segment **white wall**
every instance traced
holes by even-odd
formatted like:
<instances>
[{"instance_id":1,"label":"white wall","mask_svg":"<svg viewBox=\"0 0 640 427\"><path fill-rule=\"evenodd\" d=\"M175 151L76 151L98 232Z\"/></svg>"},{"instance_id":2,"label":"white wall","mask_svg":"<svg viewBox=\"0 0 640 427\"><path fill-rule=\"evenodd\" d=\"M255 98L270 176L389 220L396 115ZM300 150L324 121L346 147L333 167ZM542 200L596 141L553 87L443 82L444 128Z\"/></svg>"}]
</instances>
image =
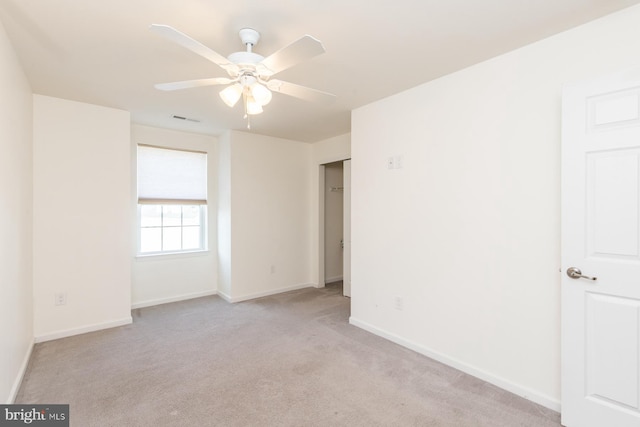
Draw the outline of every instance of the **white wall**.
<instances>
[{"instance_id":1,"label":"white wall","mask_svg":"<svg viewBox=\"0 0 640 427\"><path fill-rule=\"evenodd\" d=\"M218 279L217 288L218 292L226 298L230 298L231 292L231 268L232 264L231 243L231 214L231 132L227 132L219 137L218 152L218 192L217 234L218 236Z\"/></svg>"},{"instance_id":2,"label":"white wall","mask_svg":"<svg viewBox=\"0 0 640 427\"><path fill-rule=\"evenodd\" d=\"M346 133L348 134L341 135L321 141L315 143L311 145L312 151L312 162L317 165L330 163L351 158L351 133Z\"/></svg>"},{"instance_id":3,"label":"white wall","mask_svg":"<svg viewBox=\"0 0 640 427\"><path fill-rule=\"evenodd\" d=\"M343 187L344 183L343 175L344 173L342 162L326 164L325 169L325 186L324 190L325 204L324 216L325 230L324 242L325 260L325 283L330 283L343 279L343 255L344 251L341 247L341 241L343 238L343 201L344 191L340 190L331 190L336 188Z\"/></svg>"},{"instance_id":4,"label":"white wall","mask_svg":"<svg viewBox=\"0 0 640 427\"><path fill-rule=\"evenodd\" d=\"M0 342L0 402L12 403L14 399L33 344L32 277L32 160L32 102L31 89L0 22L0 108L0 324L2 328L2 338Z\"/></svg>"},{"instance_id":5,"label":"white wall","mask_svg":"<svg viewBox=\"0 0 640 427\"><path fill-rule=\"evenodd\" d=\"M183 149L207 152L208 172L208 200L207 213L209 250L203 253L135 257L136 247L133 248L134 258L132 269L132 307L141 307L207 295L215 294L217 287L217 243L216 239L217 219L217 138L210 136L163 129L133 124L131 137L133 160L133 180L135 185L135 157L137 144L143 144L169 148ZM132 206L136 206L136 190L134 185L133 192ZM132 223L137 224L135 207L132 211ZM133 235L137 235L137 230L134 225Z\"/></svg>"},{"instance_id":6,"label":"white wall","mask_svg":"<svg viewBox=\"0 0 640 427\"><path fill-rule=\"evenodd\" d=\"M351 134L345 134L311 144L310 172L310 188L309 195L311 230L311 249L310 254L311 276L313 285L317 287L324 287L325 281L324 224L324 169L321 165L337 161L345 160L351 158Z\"/></svg>"},{"instance_id":7,"label":"white wall","mask_svg":"<svg viewBox=\"0 0 640 427\"><path fill-rule=\"evenodd\" d=\"M592 77L640 62L640 7L636 6L356 110L352 114L353 189L352 224L352 323L437 358L553 408L560 408L559 360L560 134L561 88L564 82ZM403 169L387 169L386 160L390 156L403 156ZM403 300L403 310L396 309L397 297Z\"/></svg>"},{"instance_id":8,"label":"white wall","mask_svg":"<svg viewBox=\"0 0 640 427\"><path fill-rule=\"evenodd\" d=\"M228 139L229 147L221 148L221 159L228 148L230 156L230 240L231 265L229 294L219 289L220 294L229 300L234 301L310 286L309 264L310 236L309 205L309 167L310 145L299 142L235 131L231 131Z\"/></svg>"},{"instance_id":9,"label":"white wall","mask_svg":"<svg viewBox=\"0 0 640 427\"><path fill-rule=\"evenodd\" d=\"M129 112L34 94L33 208L34 316L35 338L40 341L123 324L131 322L131 212L130 121ZM58 292L67 292L67 305L54 306L54 295Z\"/></svg>"}]
</instances>

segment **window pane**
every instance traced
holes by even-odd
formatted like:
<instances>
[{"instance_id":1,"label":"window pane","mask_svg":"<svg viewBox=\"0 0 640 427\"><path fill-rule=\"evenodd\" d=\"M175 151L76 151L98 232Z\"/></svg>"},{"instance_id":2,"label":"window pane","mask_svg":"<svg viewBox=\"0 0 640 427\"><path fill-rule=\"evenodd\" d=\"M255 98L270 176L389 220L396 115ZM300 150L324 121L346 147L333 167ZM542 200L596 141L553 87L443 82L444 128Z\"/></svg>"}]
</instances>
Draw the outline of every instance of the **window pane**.
<instances>
[{"instance_id":1,"label":"window pane","mask_svg":"<svg viewBox=\"0 0 640 427\"><path fill-rule=\"evenodd\" d=\"M163 205L163 227L170 226L181 226L181 205Z\"/></svg>"},{"instance_id":2,"label":"window pane","mask_svg":"<svg viewBox=\"0 0 640 427\"><path fill-rule=\"evenodd\" d=\"M189 226L183 228L183 249L187 250L188 249L198 249L202 248L200 241L200 235L201 235L199 226Z\"/></svg>"},{"instance_id":3,"label":"window pane","mask_svg":"<svg viewBox=\"0 0 640 427\"><path fill-rule=\"evenodd\" d=\"M147 252L158 252L162 250L161 243L161 228L142 228L141 233L140 250L142 253Z\"/></svg>"},{"instance_id":4,"label":"window pane","mask_svg":"<svg viewBox=\"0 0 640 427\"><path fill-rule=\"evenodd\" d=\"M187 206L183 206L183 225L187 226L192 225L200 225L200 206L196 205L191 205Z\"/></svg>"},{"instance_id":5,"label":"window pane","mask_svg":"<svg viewBox=\"0 0 640 427\"><path fill-rule=\"evenodd\" d=\"M141 205L141 227L161 226L161 206L157 205Z\"/></svg>"},{"instance_id":6,"label":"window pane","mask_svg":"<svg viewBox=\"0 0 640 427\"><path fill-rule=\"evenodd\" d=\"M206 246L203 234L206 222L206 205L139 205L140 239L139 254L165 253L200 250L204 250Z\"/></svg>"},{"instance_id":7,"label":"window pane","mask_svg":"<svg viewBox=\"0 0 640 427\"><path fill-rule=\"evenodd\" d=\"M181 249L181 227L164 227L163 230L163 251L173 251Z\"/></svg>"}]
</instances>

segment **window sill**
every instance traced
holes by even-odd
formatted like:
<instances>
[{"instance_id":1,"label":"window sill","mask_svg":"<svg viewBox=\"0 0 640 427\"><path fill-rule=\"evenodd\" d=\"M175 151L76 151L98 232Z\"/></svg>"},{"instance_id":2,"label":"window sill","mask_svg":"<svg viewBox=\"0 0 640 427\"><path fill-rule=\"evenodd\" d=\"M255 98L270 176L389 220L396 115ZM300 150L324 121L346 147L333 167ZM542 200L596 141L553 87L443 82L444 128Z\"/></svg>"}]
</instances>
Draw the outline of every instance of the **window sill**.
<instances>
[{"instance_id":1,"label":"window sill","mask_svg":"<svg viewBox=\"0 0 640 427\"><path fill-rule=\"evenodd\" d=\"M137 262L154 261L178 259L197 257L203 257L208 256L211 254L209 250L195 250L197 251L174 252L155 253L147 254L138 254L134 257Z\"/></svg>"}]
</instances>

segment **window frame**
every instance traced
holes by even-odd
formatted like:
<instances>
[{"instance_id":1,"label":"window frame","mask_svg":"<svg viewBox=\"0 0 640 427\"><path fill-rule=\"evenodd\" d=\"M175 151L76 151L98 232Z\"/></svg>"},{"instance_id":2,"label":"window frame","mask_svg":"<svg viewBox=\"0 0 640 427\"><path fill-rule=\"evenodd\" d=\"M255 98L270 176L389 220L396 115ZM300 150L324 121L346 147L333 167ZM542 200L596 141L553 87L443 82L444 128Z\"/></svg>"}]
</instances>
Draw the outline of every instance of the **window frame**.
<instances>
[{"instance_id":1,"label":"window frame","mask_svg":"<svg viewBox=\"0 0 640 427\"><path fill-rule=\"evenodd\" d=\"M208 202L209 153L205 150L197 150L157 145L139 143L135 146L164 150L201 154L205 156L204 198L185 199L177 198L157 198L153 195L143 198L138 193L136 213L136 258L152 257L172 255L201 254L209 251L208 221L209 217ZM197 206L199 211L199 235L200 247L187 249L161 249L164 244L163 233L167 228L180 228L180 247L184 245L184 229L192 226L184 224L184 207ZM160 228L161 232L160 243L161 251L142 251L142 232L144 228ZM161 210L161 220L160 225L151 227L142 227L142 210L143 206L158 206ZM166 206L181 207L180 225L171 225L165 226L163 222L163 215ZM140 162L136 154L136 181L138 181L140 172ZM139 189L139 183L135 185ZM140 150L136 150L137 155Z\"/></svg>"},{"instance_id":2,"label":"window frame","mask_svg":"<svg viewBox=\"0 0 640 427\"><path fill-rule=\"evenodd\" d=\"M163 255L169 255L195 253L208 251L207 227L207 205L201 204L197 205L191 204L142 204L138 203L137 208L137 256L141 257ZM201 245L199 248L181 249L177 249L154 251L142 252L142 232L143 228L161 228L161 246L163 242L162 235L165 228L180 228L182 237L182 230L186 227L191 227L182 223L182 214L181 216L181 225L163 226L161 213L161 225L152 227L142 227L142 206L160 206L162 211L162 207L167 206L178 206L182 208L186 206L197 206L199 210L200 231L199 236Z\"/></svg>"}]
</instances>

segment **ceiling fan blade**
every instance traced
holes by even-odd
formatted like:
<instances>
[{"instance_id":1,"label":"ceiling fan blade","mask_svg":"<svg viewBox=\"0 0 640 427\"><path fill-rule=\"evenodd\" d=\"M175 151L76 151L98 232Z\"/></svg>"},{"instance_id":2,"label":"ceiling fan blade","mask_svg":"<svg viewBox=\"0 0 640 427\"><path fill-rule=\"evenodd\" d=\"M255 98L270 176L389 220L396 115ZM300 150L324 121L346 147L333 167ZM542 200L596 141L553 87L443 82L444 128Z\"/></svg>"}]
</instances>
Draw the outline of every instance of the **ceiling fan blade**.
<instances>
[{"instance_id":1,"label":"ceiling fan blade","mask_svg":"<svg viewBox=\"0 0 640 427\"><path fill-rule=\"evenodd\" d=\"M306 35L296 41L270 55L261 62L270 72L265 74L271 75L275 74L301 62L305 61L320 54L325 52L324 47L320 41L308 35Z\"/></svg>"},{"instance_id":2,"label":"ceiling fan blade","mask_svg":"<svg viewBox=\"0 0 640 427\"><path fill-rule=\"evenodd\" d=\"M335 100L336 96L330 93L325 92L291 83L274 79L267 82L267 86L270 90L312 102L316 102L328 104Z\"/></svg>"},{"instance_id":3,"label":"ceiling fan blade","mask_svg":"<svg viewBox=\"0 0 640 427\"><path fill-rule=\"evenodd\" d=\"M156 84L154 87L161 90L168 91L198 87L214 85L228 84L234 82L235 80L227 78L209 78L207 79L202 79L183 81L174 82L168 83Z\"/></svg>"},{"instance_id":4,"label":"ceiling fan blade","mask_svg":"<svg viewBox=\"0 0 640 427\"><path fill-rule=\"evenodd\" d=\"M237 74L237 65L232 63L226 58L206 46L168 25L156 24L152 24L150 27L151 30L173 42L180 45L205 58L216 64L222 68L232 73Z\"/></svg>"}]
</instances>

